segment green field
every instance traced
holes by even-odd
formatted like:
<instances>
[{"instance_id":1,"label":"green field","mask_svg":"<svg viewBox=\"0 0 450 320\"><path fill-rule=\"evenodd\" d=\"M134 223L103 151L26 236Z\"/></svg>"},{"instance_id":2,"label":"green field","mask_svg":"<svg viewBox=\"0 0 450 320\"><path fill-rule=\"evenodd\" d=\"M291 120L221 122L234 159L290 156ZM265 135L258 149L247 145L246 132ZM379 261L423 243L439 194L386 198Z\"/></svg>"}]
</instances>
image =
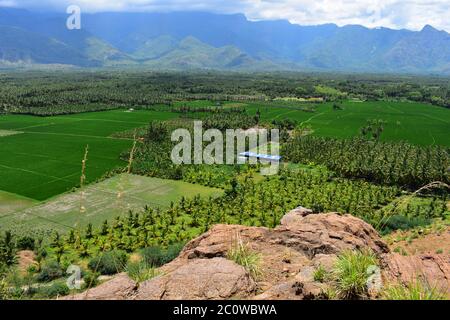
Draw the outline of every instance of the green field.
<instances>
[{"instance_id":1,"label":"green field","mask_svg":"<svg viewBox=\"0 0 450 320\"><path fill-rule=\"evenodd\" d=\"M223 191L221 190L183 182L125 174L121 174L98 183L87 186L84 190L62 195L32 207L33 203L25 202L19 203L12 211L6 212L6 210L0 211L0 229L14 230L22 233L26 230L44 230L48 229L66 231L71 227L84 226L90 222L96 227L105 220L111 221L116 216L127 214L130 210L139 211L146 206L163 209L169 207L171 202L177 202L182 196L189 198L199 195L203 197L220 196ZM30 207L19 211L20 205ZM0 192L0 202L3 196ZM81 205L85 210L80 210Z\"/></svg>"},{"instance_id":2,"label":"green field","mask_svg":"<svg viewBox=\"0 0 450 320\"><path fill-rule=\"evenodd\" d=\"M124 164L119 158L120 153L130 148L132 144L130 140L109 137L114 133L147 125L152 120L166 120L178 116L168 112L142 111L127 112L123 110L49 117L40 117L20 115L8 115L0 116L0 131L6 133L0 136L0 189L12 193L38 200L44 200L67 191L78 185L81 173L81 164L86 146L90 146L86 173L88 182L96 180L108 171ZM5 134L9 132L21 132L18 134Z\"/></svg>"},{"instance_id":3,"label":"green field","mask_svg":"<svg viewBox=\"0 0 450 320\"><path fill-rule=\"evenodd\" d=\"M317 104L317 110L313 113L286 107L287 103L282 103L282 107L277 107L277 102L273 102L270 106L261 106L257 103L250 103L247 108L250 112L255 113L259 108L262 120L285 119L291 119L310 126L313 130L313 134L318 136L338 138L349 138L359 135L360 128L364 126L368 120L380 119L386 122L384 131L381 137L381 141L407 141L414 144L423 145L441 145L450 146L450 110L425 104L408 102L387 102L383 101L367 102L348 102L342 102L343 110L335 111L332 103ZM297 103L292 103L294 107Z\"/></svg>"},{"instance_id":4,"label":"green field","mask_svg":"<svg viewBox=\"0 0 450 320\"><path fill-rule=\"evenodd\" d=\"M17 212L24 209L32 206L38 203L36 200L31 199L20 196L15 194L11 194L0 190L0 217L6 214L10 214L14 212Z\"/></svg>"}]
</instances>

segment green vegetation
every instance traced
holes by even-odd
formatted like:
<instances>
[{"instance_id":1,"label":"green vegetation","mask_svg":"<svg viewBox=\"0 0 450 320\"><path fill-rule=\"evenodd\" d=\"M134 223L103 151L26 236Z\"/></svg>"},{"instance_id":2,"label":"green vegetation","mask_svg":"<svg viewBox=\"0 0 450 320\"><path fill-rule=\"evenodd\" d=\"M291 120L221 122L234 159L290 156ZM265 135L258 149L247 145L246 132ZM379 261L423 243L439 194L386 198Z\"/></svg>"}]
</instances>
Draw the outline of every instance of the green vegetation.
<instances>
[{"instance_id":1,"label":"green vegetation","mask_svg":"<svg viewBox=\"0 0 450 320\"><path fill-rule=\"evenodd\" d=\"M133 142L125 139L112 138L109 136L115 132L146 125L151 120L157 119L164 120L175 116L169 113L147 111L127 112L122 109L103 113L89 113L70 116L48 117L44 118L25 116L8 115L0 117L0 128L16 129L20 128L23 134L10 136L1 138L2 148L0 162L0 189L12 193L18 194L32 199L43 200L70 190L79 185L81 172L81 164L86 146L89 145L87 182L92 182L103 176L107 172L126 164L118 158L121 152L131 147Z\"/></svg>"},{"instance_id":2,"label":"green vegetation","mask_svg":"<svg viewBox=\"0 0 450 320\"><path fill-rule=\"evenodd\" d=\"M141 253L143 263L148 266L155 268L162 266L170 262L176 258L184 247L184 243L175 243L170 245L166 248L162 248L159 246L154 246L145 248L141 250L140 255Z\"/></svg>"},{"instance_id":3,"label":"green vegetation","mask_svg":"<svg viewBox=\"0 0 450 320\"><path fill-rule=\"evenodd\" d=\"M319 266L314 272L313 277L314 281L321 282L321 283L325 281L328 275L328 273L323 266Z\"/></svg>"},{"instance_id":4,"label":"green vegetation","mask_svg":"<svg viewBox=\"0 0 450 320\"><path fill-rule=\"evenodd\" d=\"M383 131L380 137L381 142L400 142L404 141L419 145L435 145L450 146L450 141L448 137L448 129L450 122L450 113L446 109L415 102L387 101L363 101L357 102L349 100L340 102L343 110L337 111L333 108L334 102L317 103L314 112L310 112L297 109L304 105L309 106L309 103L290 103L290 107L281 107L275 102L267 104L249 102L246 110L251 114L255 114L259 110L261 114L261 121L268 121L288 119L296 121L300 126L309 126L314 136L331 138L348 139L360 136L362 128L367 126L368 122L383 121Z\"/></svg>"},{"instance_id":5,"label":"green vegetation","mask_svg":"<svg viewBox=\"0 0 450 320\"><path fill-rule=\"evenodd\" d=\"M381 110L390 109L397 120L402 120L401 116L409 116L409 108L414 113L424 107L423 103L430 103L444 107L449 107L449 87L448 80L444 78L427 78L361 75L357 77L353 75L324 74L320 75L302 74L264 74L208 73L197 74L191 73L170 73L140 72L59 72L7 73L0 75L0 114L2 109L8 112L45 115L62 114L104 110L123 107L146 108L151 105L170 104L176 101L206 100L221 101L264 101L279 98L291 102L300 101L317 102L336 99L336 90L347 95L348 99L356 101L370 100L372 106L378 105ZM435 112L429 111L433 114L424 113L413 115L410 119L428 122ZM406 103L399 109L390 101L409 100L417 103ZM332 126L331 130L337 133L342 126ZM377 118L365 115L360 121ZM352 106L351 111L357 111L357 102ZM316 87L330 89L317 92ZM349 112L345 102L345 114Z\"/></svg>"},{"instance_id":6,"label":"green vegetation","mask_svg":"<svg viewBox=\"0 0 450 320\"><path fill-rule=\"evenodd\" d=\"M366 297L367 292L367 281L369 276L368 271L369 267L378 265L377 259L372 252L352 251L344 251L339 256L333 271L333 276L337 293L340 298L346 299Z\"/></svg>"},{"instance_id":7,"label":"green vegetation","mask_svg":"<svg viewBox=\"0 0 450 320\"><path fill-rule=\"evenodd\" d=\"M0 190L0 216L11 213L20 211L37 204L37 201L14 194L8 193Z\"/></svg>"},{"instance_id":8,"label":"green vegetation","mask_svg":"<svg viewBox=\"0 0 450 320\"><path fill-rule=\"evenodd\" d=\"M103 222L125 214L130 210L139 211L145 207L158 208L164 209L170 207L171 202L178 202L182 197L189 198L199 195L205 198L221 196L224 191L178 181L173 181L134 175L123 173L94 184L89 185L80 190L55 197L47 201L20 211L9 211L0 217L1 224L0 230L8 229L13 230L15 234L27 234L31 231L45 231L51 230L66 232L74 228L84 227L91 223L95 227L99 227ZM82 205L83 210L79 211Z\"/></svg>"},{"instance_id":9,"label":"green vegetation","mask_svg":"<svg viewBox=\"0 0 450 320\"><path fill-rule=\"evenodd\" d=\"M89 261L88 266L91 271L100 273L102 275L111 275L122 272L125 269L128 258L125 252L118 250L113 250L102 253L98 256L94 257Z\"/></svg>"},{"instance_id":10,"label":"green vegetation","mask_svg":"<svg viewBox=\"0 0 450 320\"><path fill-rule=\"evenodd\" d=\"M387 287L383 292L382 297L387 300L447 300L448 298L444 291L436 287L433 287L428 284L424 284L419 279L406 285L399 284Z\"/></svg>"},{"instance_id":11,"label":"green vegetation","mask_svg":"<svg viewBox=\"0 0 450 320\"><path fill-rule=\"evenodd\" d=\"M239 265L243 266L252 277L252 278L256 280L260 278L262 274L260 267L260 255L247 246L249 245L243 243L242 239L237 235L231 247L227 253L227 258L233 261Z\"/></svg>"},{"instance_id":12,"label":"green vegetation","mask_svg":"<svg viewBox=\"0 0 450 320\"><path fill-rule=\"evenodd\" d=\"M439 181L450 184L450 173L448 169L450 162L450 149L436 146L420 147L405 143L384 143L363 139L343 140L313 137L296 136L283 147L283 153L289 161L296 163L314 163L323 165L343 177L350 178L362 178L373 182L390 185L395 185L417 189L431 182Z\"/></svg>"},{"instance_id":13,"label":"green vegetation","mask_svg":"<svg viewBox=\"0 0 450 320\"><path fill-rule=\"evenodd\" d=\"M138 284L151 279L159 275L160 274L158 270L153 267L149 266L144 262L129 262L126 267L126 271L129 277L138 283Z\"/></svg>"}]
</instances>

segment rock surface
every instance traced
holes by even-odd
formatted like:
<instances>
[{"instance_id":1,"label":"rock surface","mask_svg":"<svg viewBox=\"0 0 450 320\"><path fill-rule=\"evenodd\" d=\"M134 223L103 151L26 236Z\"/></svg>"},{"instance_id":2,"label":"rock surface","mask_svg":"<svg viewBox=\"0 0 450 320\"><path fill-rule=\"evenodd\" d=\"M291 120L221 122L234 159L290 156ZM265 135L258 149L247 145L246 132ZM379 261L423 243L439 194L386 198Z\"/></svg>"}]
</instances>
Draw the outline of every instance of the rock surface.
<instances>
[{"instance_id":1,"label":"rock surface","mask_svg":"<svg viewBox=\"0 0 450 320\"><path fill-rule=\"evenodd\" d=\"M124 273L123 273L116 276L112 279L96 287L79 294L64 297L60 300L124 300L131 299L135 292L137 288L137 284L132 280Z\"/></svg>"},{"instance_id":2,"label":"rock surface","mask_svg":"<svg viewBox=\"0 0 450 320\"><path fill-rule=\"evenodd\" d=\"M255 291L256 285L244 268L225 258L214 258L212 259L198 259L190 261L186 264L176 269L170 273L142 283L138 290L136 299L149 300L176 300L181 299L204 300L204 299L211 300L237 298L246 298Z\"/></svg>"},{"instance_id":3,"label":"rock surface","mask_svg":"<svg viewBox=\"0 0 450 320\"><path fill-rule=\"evenodd\" d=\"M384 268L383 268L385 277L387 281L396 281L405 284L417 281L420 281L428 285L441 291L445 291L450 295L450 255L445 255L427 254L411 256L404 256L397 254L391 254L383 257Z\"/></svg>"}]
</instances>

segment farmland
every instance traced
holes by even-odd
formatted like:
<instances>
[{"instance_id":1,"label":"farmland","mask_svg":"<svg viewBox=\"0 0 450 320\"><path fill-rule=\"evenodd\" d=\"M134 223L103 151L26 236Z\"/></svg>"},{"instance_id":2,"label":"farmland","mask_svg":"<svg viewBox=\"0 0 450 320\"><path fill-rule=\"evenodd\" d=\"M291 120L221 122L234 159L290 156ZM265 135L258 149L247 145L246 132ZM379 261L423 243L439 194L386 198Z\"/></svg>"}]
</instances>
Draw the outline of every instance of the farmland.
<instances>
[{"instance_id":1,"label":"farmland","mask_svg":"<svg viewBox=\"0 0 450 320\"><path fill-rule=\"evenodd\" d=\"M359 135L359 129L366 124L367 120L383 120L385 129L381 137L381 141L405 141L420 145L441 145L450 146L450 114L449 110L419 103L409 102L369 101L361 102L346 101L341 103L343 110L333 110L333 103L318 104L315 112L311 113L283 107L276 107L278 102L274 102L272 107L261 107L261 104L250 104L248 109L255 113L259 108L262 120L285 119L292 119L312 128L314 135L325 137L342 138L349 138Z\"/></svg>"},{"instance_id":2,"label":"farmland","mask_svg":"<svg viewBox=\"0 0 450 320\"><path fill-rule=\"evenodd\" d=\"M126 213L130 210L139 211L145 207L167 209L171 202L177 202L183 197L190 199L197 195L204 197L214 197L222 195L222 190L200 186L179 181L175 181L125 174L121 174L98 183L92 184L81 190L55 197L50 200L37 205L37 202L24 201L18 203L19 199L7 198L0 193L0 200L4 203L10 203L9 211L0 211L0 229L4 230L9 229L21 233L31 230L37 231L54 230L65 232L73 228L83 227L90 223L97 227L105 220L111 220ZM84 207L80 213L80 206Z\"/></svg>"},{"instance_id":3,"label":"farmland","mask_svg":"<svg viewBox=\"0 0 450 320\"><path fill-rule=\"evenodd\" d=\"M129 130L147 125L152 119L161 121L179 117L179 113L171 112L169 106L163 106L167 111L138 110L131 112L122 109L109 111L47 117L38 117L26 115L5 115L0 117L1 148L0 169L0 190L37 200L44 200L68 191L79 185L81 161L87 146L89 146L87 175L87 182L95 181L109 171L125 164L119 157L120 153L130 148L133 140L126 138L111 137L115 133ZM358 102L346 101L341 103L342 110L334 110L332 103L316 104L314 112L307 112L302 109L303 104L280 102L275 101L271 103L225 103L223 108L244 108L249 115L260 111L262 121L267 121L289 119L297 121L299 127L308 127L315 136L343 138L350 138L359 135L360 128L370 119L378 119L383 121L385 130L381 136L381 141L405 141L419 145L438 145L449 146L450 110L418 103L377 101L378 102ZM188 106L194 108L214 107L215 103L208 101L176 102L173 107ZM192 116L203 117L201 113Z\"/></svg>"},{"instance_id":4,"label":"farmland","mask_svg":"<svg viewBox=\"0 0 450 320\"><path fill-rule=\"evenodd\" d=\"M87 182L95 181L108 171L125 164L118 158L121 152L131 147L132 141L128 139L110 138L113 133L144 126L151 120L166 120L177 115L164 112L141 111L129 112L122 110L116 110L97 113L86 113L74 115L47 117L38 117L22 115L5 115L0 117L0 130L20 133L12 135L5 135L1 136L0 165L0 190L21 195L32 199L43 200L68 191L79 184L81 172L81 163L87 146L89 146L87 178Z\"/></svg>"}]
</instances>

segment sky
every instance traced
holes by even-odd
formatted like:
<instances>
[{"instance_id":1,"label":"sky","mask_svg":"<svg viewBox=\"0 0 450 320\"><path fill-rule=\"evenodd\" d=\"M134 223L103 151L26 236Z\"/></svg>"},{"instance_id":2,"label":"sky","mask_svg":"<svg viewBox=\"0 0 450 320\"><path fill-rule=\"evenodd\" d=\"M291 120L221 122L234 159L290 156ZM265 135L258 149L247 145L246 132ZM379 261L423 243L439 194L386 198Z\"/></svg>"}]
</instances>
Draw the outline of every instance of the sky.
<instances>
[{"instance_id":1,"label":"sky","mask_svg":"<svg viewBox=\"0 0 450 320\"><path fill-rule=\"evenodd\" d=\"M359 24L371 28L382 26L395 29L421 30L425 24L429 24L438 29L450 32L450 0L38 0L0 0L0 6L17 7L41 11L54 10L62 11L72 4L80 6L82 12L125 11L203 11L219 13L243 13L251 20L265 20L284 19L300 25L312 25L328 23L334 23L340 26L350 24Z\"/></svg>"}]
</instances>

